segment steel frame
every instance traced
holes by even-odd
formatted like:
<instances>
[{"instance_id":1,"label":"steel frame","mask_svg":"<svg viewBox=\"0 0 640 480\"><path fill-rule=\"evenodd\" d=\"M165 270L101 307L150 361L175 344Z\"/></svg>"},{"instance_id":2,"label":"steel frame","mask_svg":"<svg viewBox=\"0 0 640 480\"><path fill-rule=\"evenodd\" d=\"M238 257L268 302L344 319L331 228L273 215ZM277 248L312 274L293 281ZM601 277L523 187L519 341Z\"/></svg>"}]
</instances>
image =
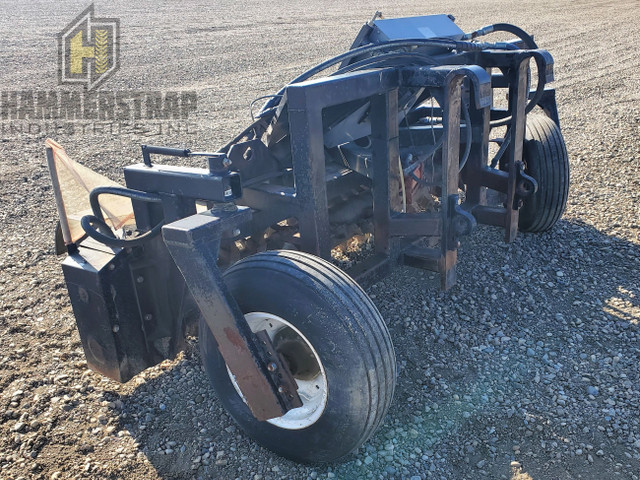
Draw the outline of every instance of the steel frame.
<instances>
[{"instance_id":1,"label":"steel frame","mask_svg":"<svg viewBox=\"0 0 640 480\"><path fill-rule=\"evenodd\" d=\"M253 414L261 420L277 417L300 404L293 379L266 336L252 334L235 300L230 295L217 264L219 248L225 237L232 240L243 232L253 235L280 221L293 217L298 219L301 250L329 259L333 245L328 208L328 192L365 180L355 172L333 175L328 183L322 112L329 107L366 98L370 103L373 175L371 182L375 255L355 267L350 273L360 281L386 274L393 262L439 272L442 289L452 288L456 280L457 251L460 237L470 233L478 223L503 226L506 242L516 238L519 210L523 198L536 190L536 181L526 175L522 164L528 61L534 56L551 76L552 58L542 50L513 50L452 54L450 64L436 67L394 67L361 71L289 85L283 98L288 108L288 123L291 148L293 185L251 183L243 186L238 175L223 168L220 155L210 160L208 172L182 167L155 167L150 161L149 153L188 156L188 150L143 147L144 163L124 169L128 188L156 193L162 200L159 205L133 200L137 226L144 231L162 221L164 244L157 239L145 251L156 259L175 262L223 356L233 373ZM424 87L437 97L442 108L443 126L441 208L434 213L404 213L391 209L391 192L397 189L399 148L398 90L405 87ZM500 171L488 166L488 149L492 110L492 84L509 87L510 145ZM459 167L460 157L461 104L468 101L473 129L470 156L462 172ZM487 206L486 198L487 187L507 195L504 207ZM542 105L548 113L557 115L553 90L546 91ZM218 202L216 209L197 215L195 200ZM437 236L439 248L425 248L412 240ZM459 203L460 179L467 186L465 202ZM491 68L499 69L502 74L491 78Z\"/></svg>"}]
</instances>

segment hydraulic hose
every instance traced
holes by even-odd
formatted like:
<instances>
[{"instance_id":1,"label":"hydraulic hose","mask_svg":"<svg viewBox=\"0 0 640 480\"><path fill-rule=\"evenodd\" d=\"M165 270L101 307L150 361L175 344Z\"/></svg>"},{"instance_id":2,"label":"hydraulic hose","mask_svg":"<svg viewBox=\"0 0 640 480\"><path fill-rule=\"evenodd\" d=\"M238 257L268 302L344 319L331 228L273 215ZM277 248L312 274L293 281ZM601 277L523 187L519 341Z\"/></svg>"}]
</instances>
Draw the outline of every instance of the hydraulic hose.
<instances>
[{"instance_id":1,"label":"hydraulic hose","mask_svg":"<svg viewBox=\"0 0 640 480\"><path fill-rule=\"evenodd\" d=\"M155 226L149 231L132 239L122 239L115 237L109 226L102 220L93 215L87 215L82 217L81 222L81 226L88 236L99 242L111 247L119 248L138 246L160 234L163 225L163 221Z\"/></svg>"},{"instance_id":2,"label":"hydraulic hose","mask_svg":"<svg viewBox=\"0 0 640 480\"><path fill-rule=\"evenodd\" d=\"M503 23L499 23L490 25L464 35L463 40L470 40L495 32L501 32L499 31L510 33L522 40L526 48L531 49L537 49L538 47L532 36L519 27L511 24Z\"/></svg>"},{"instance_id":3,"label":"hydraulic hose","mask_svg":"<svg viewBox=\"0 0 640 480\"><path fill-rule=\"evenodd\" d=\"M358 56L382 50L406 47L423 46L429 46L462 51L479 51L489 48L501 48L506 49L511 47L501 44L493 44L476 42L458 41L443 39L414 39L412 40L395 40L379 44L370 44L350 50L323 62L308 70L291 81L287 86L304 81L334 65ZM261 116L265 112L276 105L276 97L274 97L263 106L258 116ZM285 85L276 95L283 95L286 89Z\"/></svg>"},{"instance_id":4,"label":"hydraulic hose","mask_svg":"<svg viewBox=\"0 0 640 480\"><path fill-rule=\"evenodd\" d=\"M522 29L514 25L506 23L496 23L463 35L463 40L472 40L482 36L497 32L505 32L513 34L522 41L526 49L537 49L538 47L532 36ZM525 108L525 114L530 112L537 104L542 97L544 92L545 80L543 71L544 66L541 58L535 58L538 69L538 78L537 87L533 97L527 104ZM492 128L507 125L511 120L511 115L504 118L492 121L490 124Z\"/></svg>"},{"instance_id":5,"label":"hydraulic hose","mask_svg":"<svg viewBox=\"0 0 640 480\"><path fill-rule=\"evenodd\" d=\"M99 242L111 247L128 247L137 246L160 234L164 221L159 223L147 232L132 239L123 239L117 238L111 229L106 223L103 216L99 201L99 195L104 194L109 194L119 196L123 196L131 199L145 202L156 203L161 202L161 197L157 195L141 191L118 187L103 186L94 188L89 195L90 204L94 215L87 215L82 217L81 222L81 226L88 236Z\"/></svg>"},{"instance_id":6,"label":"hydraulic hose","mask_svg":"<svg viewBox=\"0 0 640 480\"><path fill-rule=\"evenodd\" d=\"M466 105L462 104L462 113L464 118L466 138L465 143L465 150L459 164L459 170L461 171L466 164L470 154L472 139L472 131L469 111ZM437 142L433 145L431 152L425 155L423 160L411 164L403 169L404 174L413 176L416 169L425 162L427 158L433 154L442 147L444 139L444 135L441 135Z\"/></svg>"},{"instance_id":7,"label":"hydraulic hose","mask_svg":"<svg viewBox=\"0 0 640 480\"><path fill-rule=\"evenodd\" d=\"M462 108L465 124L466 141L465 142L465 151L462 158L459 163L459 170L462 170L466 164L470 154L472 141L472 130L469 110L465 103L463 102Z\"/></svg>"},{"instance_id":8,"label":"hydraulic hose","mask_svg":"<svg viewBox=\"0 0 640 480\"><path fill-rule=\"evenodd\" d=\"M545 72L544 73L545 66L543 58L539 56L535 56L534 59L536 61L538 77L536 88L534 95L525 107L525 115L529 113L538 103L542 97L546 83ZM492 120L489 125L493 128L506 125L510 123L512 119L511 115L497 120Z\"/></svg>"},{"instance_id":9,"label":"hydraulic hose","mask_svg":"<svg viewBox=\"0 0 640 480\"><path fill-rule=\"evenodd\" d=\"M340 75L346 73L366 67L379 66L383 66L388 62L394 60L404 60L415 61L418 63L429 65L436 65L440 63L431 57L415 52L392 52L367 58L341 68L331 74L330 76Z\"/></svg>"}]
</instances>

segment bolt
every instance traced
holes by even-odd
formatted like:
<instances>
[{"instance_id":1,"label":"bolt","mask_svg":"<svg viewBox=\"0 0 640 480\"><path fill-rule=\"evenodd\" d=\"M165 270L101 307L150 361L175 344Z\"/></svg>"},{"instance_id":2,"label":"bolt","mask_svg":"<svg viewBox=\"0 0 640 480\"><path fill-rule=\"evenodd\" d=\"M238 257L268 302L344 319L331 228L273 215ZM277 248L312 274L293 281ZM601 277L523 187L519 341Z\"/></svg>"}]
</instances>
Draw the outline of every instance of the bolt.
<instances>
[{"instance_id":1,"label":"bolt","mask_svg":"<svg viewBox=\"0 0 640 480\"><path fill-rule=\"evenodd\" d=\"M112 331L115 333L117 333L118 332L120 328L118 324L116 324L112 327Z\"/></svg>"},{"instance_id":2,"label":"bolt","mask_svg":"<svg viewBox=\"0 0 640 480\"><path fill-rule=\"evenodd\" d=\"M277 366L275 362L272 362L267 365L267 369L271 372L275 372L273 371L277 370Z\"/></svg>"},{"instance_id":3,"label":"bolt","mask_svg":"<svg viewBox=\"0 0 640 480\"><path fill-rule=\"evenodd\" d=\"M143 283L144 281L144 277L142 276L138 276L136 279L137 283Z\"/></svg>"},{"instance_id":4,"label":"bolt","mask_svg":"<svg viewBox=\"0 0 640 480\"><path fill-rule=\"evenodd\" d=\"M239 234L241 233L240 229L236 229L238 228L234 229L233 228L232 235L235 236L241 235Z\"/></svg>"},{"instance_id":5,"label":"bolt","mask_svg":"<svg viewBox=\"0 0 640 480\"><path fill-rule=\"evenodd\" d=\"M284 387L280 386L278 388L278 392L280 393L284 393L285 391Z\"/></svg>"},{"instance_id":6,"label":"bolt","mask_svg":"<svg viewBox=\"0 0 640 480\"><path fill-rule=\"evenodd\" d=\"M153 315L149 313L145 315L144 316L144 320L147 321L151 321L153 319Z\"/></svg>"},{"instance_id":7,"label":"bolt","mask_svg":"<svg viewBox=\"0 0 640 480\"><path fill-rule=\"evenodd\" d=\"M115 270L116 267L115 266L112 262L110 265L109 263L108 269L111 271Z\"/></svg>"}]
</instances>

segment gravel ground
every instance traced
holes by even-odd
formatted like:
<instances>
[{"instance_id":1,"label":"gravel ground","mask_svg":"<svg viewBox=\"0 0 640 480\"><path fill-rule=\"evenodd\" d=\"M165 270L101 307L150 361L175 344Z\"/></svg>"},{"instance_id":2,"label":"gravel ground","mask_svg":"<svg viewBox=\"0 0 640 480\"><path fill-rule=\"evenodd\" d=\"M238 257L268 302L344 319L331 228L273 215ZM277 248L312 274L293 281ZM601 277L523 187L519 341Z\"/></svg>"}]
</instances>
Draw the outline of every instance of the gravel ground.
<instances>
[{"instance_id":1,"label":"gravel ground","mask_svg":"<svg viewBox=\"0 0 640 480\"><path fill-rule=\"evenodd\" d=\"M308 66L346 49L362 23L378 8L390 16L451 12L465 30L496 22L513 22L534 33L539 44L555 56L560 115L571 161L572 184L567 211L554 230L540 235L521 235L512 245L504 245L499 230L482 227L462 244L457 287L442 294L432 274L403 268L368 290L390 326L401 368L393 407L380 431L357 452L340 464L303 466L286 461L255 445L237 429L215 399L202 370L195 340L176 361L163 363L121 386L87 370L59 265L51 250L56 215L44 155L45 131L19 134L0 130L0 388L0 478L234 479L376 478L635 479L640 478L640 332L640 177L636 161L640 147L640 62L637 51L638 0L532 1L447 1L431 4L352 1L348 7L332 2L290 2L285 9L272 3L206 2L187 0L177 3L99 2L95 14L122 19L122 68L104 87L115 90L197 90L198 123L186 134L87 132L83 135L55 135L72 157L118 181L123 166L137 161L140 142L204 149L218 148L249 122L248 103L255 97L273 92ZM0 90L56 89L56 33L87 6L85 1L23 2L0 0L3 14L0 18Z\"/></svg>"}]
</instances>

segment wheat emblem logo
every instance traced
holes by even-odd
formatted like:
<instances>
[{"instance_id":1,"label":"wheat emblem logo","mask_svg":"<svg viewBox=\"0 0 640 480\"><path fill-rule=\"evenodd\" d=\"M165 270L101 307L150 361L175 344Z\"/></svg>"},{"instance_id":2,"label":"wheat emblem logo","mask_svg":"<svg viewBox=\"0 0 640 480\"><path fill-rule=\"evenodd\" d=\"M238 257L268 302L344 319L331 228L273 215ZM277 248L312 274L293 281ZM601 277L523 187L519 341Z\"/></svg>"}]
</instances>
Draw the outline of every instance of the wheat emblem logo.
<instances>
[{"instance_id":1,"label":"wheat emblem logo","mask_svg":"<svg viewBox=\"0 0 640 480\"><path fill-rule=\"evenodd\" d=\"M95 35L95 72L98 74L103 74L107 71L108 67L108 30L96 30Z\"/></svg>"},{"instance_id":2,"label":"wheat emblem logo","mask_svg":"<svg viewBox=\"0 0 640 480\"><path fill-rule=\"evenodd\" d=\"M94 13L94 5L91 5L70 23L58 36L59 62L59 84L80 84L91 90L99 86L114 74L119 67L119 19L109 18L95 18Z\"/></svg>"}]
</instances>

